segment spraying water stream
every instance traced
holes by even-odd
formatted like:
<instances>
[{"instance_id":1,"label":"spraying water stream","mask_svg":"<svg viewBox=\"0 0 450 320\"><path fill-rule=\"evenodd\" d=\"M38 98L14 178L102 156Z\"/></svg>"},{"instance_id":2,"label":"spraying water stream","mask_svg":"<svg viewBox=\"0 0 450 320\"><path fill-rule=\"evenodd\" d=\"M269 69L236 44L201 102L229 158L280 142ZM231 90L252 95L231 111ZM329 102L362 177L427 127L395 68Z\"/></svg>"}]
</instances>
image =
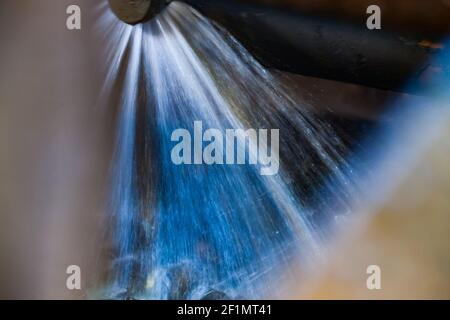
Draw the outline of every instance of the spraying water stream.
<instances>
[{"instance_id":1,"label":"spraying water stream","mask_svg":"<svg viewBox=\"0 0 450 320\"><path fill-rule=\"evenodd\" d=\"M109 95L120 74L121 66L126 64L118 129L111 207L115 253L107 296L116 298L199 299L206 297L254 298L277 297L277 285L271 282L287 270L293 260L299 260L306 270L323 254L324 221L331 220L346 206L353 192L350 167L342 156L344 148L330 126L319 121L303 106L296 102L289 90L255 60L232 36L187 5L176 1L151 22L132 27L119 22L108 9L105 2L102 6L101 29L110 42L108 62L110 66L102 96ZM170 159L174 144L170 135L179 128L194 132L194 122L201 122L203 126L224 132L229 129L278 129L280 133L279 149L281 166L277 175L260 175L261 165L233 165L218 164L177 165ZM250 138L248 152L254 152L260 144Z\"/></svg>"}]
</instances>

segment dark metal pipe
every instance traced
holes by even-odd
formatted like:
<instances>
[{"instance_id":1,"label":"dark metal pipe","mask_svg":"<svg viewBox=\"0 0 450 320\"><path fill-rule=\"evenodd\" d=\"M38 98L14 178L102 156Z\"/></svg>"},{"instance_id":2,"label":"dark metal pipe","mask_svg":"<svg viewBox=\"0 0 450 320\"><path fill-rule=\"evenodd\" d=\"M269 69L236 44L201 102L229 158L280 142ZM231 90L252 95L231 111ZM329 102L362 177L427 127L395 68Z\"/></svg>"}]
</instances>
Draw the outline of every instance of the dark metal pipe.
<instances>
[{"instance_id":1,"label":"dark metal pipe","mask_svg":"<svg viewBox=\"0 0 450 320\"><path fill-rule=\"evenodd\" d=\"M205 15L221 24L229 31L265 66L297 74L358 84L386 90L414 93L426 92L430 84L427 79L435 72L445 71L448 67L434 63L436 55L441 51L439 44L430 43L413 35L392 33L382 30L367 30L364 18L360 24L345 22L290 10L285 10L265 5L253 5L245 4L241 1L225 0L185 0L185 2L195 7ZM361 16L365 18L365 11Z\"/></svg>"},{"instance_id":2,"label":"dark metal pipe","mask_svg":"<svg viewBox=\"0 0 450 320\"><path fill-rule=\"evenodd\" d=\"M303 75L352 83L388 90L416 93L425 91L429 85L430 73L445 71L446 67L432 63L435 53L440 52L439 45L435 46L412 35L403 35L381 31L371 31L366 28L365 23L355 24L303 14L299 12L288 11L266 6L245 4L241 1L225 0L183 0L217 22L229 31L266 67ZM134 24L149 20L162 10L171 0L109 0L111 7L118 17L127 23Z\"/></svg>"}]
</instances>

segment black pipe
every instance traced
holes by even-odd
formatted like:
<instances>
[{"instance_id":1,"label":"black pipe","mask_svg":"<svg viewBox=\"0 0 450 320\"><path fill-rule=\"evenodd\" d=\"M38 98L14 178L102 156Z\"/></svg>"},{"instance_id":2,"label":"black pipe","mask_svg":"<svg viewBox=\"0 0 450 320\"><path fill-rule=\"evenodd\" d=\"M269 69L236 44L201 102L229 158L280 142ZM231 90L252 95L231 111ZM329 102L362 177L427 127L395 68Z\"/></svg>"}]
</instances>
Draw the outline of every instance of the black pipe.
<instances>
[{"instance_id":1,"label":"black pipe","mask_svg":"<svg viewBox=\"0 0 450 320\"><path fill-rule=\"evenodd\" d=\"M303 75L352 83L388 90L416 93L425 92L428 86L427 80L430 70L445 70L444 66L435 66L428 68L434 56L439 50L423 44L417 39L402 35L380 31L373 31L366 28L365 22L358 25L338 21L270 7L263 5L249 5L240 1L226 0L183 0L210 18L218 22L228 30L266 67ZM168 4L171 0L109 0L114 12L124 21L133 24L151 19Z\"/></svg>"},{"instance_id":2,"label":"black pipe","mask_svg":"<svg viewBox=\"0 0 450 320\"><path fill-rule=\"evenodd\" d=\"M385 32L379 30L373 31L367 29L365 22L358 25L340 22L295 12L272 8L268 6L247 5L233 0L186 0L184 1L219 23L232 33L253 54L267 67L298 74L358 84L382 89L415 93L424 92L429 85L422 75L428 71L428 67L439 49L434 49L420 43L420 39L415 39L407 36ZM435 66L431 70L443 70L442 66Z\"/></svg>"}]
</instances>

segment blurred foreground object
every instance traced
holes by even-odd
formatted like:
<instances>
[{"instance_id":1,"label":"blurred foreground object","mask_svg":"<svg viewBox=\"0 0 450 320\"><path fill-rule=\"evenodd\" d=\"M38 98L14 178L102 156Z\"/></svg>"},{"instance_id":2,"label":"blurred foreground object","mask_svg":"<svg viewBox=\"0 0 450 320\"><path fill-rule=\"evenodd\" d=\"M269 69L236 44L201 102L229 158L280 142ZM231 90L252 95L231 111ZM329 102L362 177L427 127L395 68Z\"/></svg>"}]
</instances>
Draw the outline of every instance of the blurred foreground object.
<instances>
[{"instance_id":1,"label":"blurred foreground object","mask_svg":"<svg viewBox=\"0 0 450 320\"><path fill-rule=\"evenodd\" d=\"M354 232L347 232L340 244L334 247L331 257L323 271L322 276L313 280L309 290L303 291L294 298L323 299L450 299L450 252L449 248L450 238L450 119L448 119L445 127L434 137L410 172L409 176L404 179L397 191L390 195L387 202L375 211L367 223L363 214L358 222L351 226ZM369 291L366 286L366 281L369 276L365 271L369 265L378 265L381 269L382 289Z\"/></svg>"},{"instance_id":2,"label":"blurred foreground object","mask_svg":"<svg viewBox=\"0 0 450 320\"><path fill-rule=\"evenodd\" d=\"M0 37L1 41L0 64L0 160L0 298L11 299L78 299L87 297L87 290L100 265L99 253L101 221L104 203L103 193L108 165L108 142L111 138L105 132L109 117L100 111L96 104L102 81L101 69L102 63L98 50L98 40L93 32L67 31L65 9L74 2L67 0L1 0L0 5ZM81 268L81 290L68 290L66 286L66 268L74 264ZM92 12L96 1L80 0L79 4L86 14L83 24L92 24L88 12Z\"/></svg>"}]
</instances>

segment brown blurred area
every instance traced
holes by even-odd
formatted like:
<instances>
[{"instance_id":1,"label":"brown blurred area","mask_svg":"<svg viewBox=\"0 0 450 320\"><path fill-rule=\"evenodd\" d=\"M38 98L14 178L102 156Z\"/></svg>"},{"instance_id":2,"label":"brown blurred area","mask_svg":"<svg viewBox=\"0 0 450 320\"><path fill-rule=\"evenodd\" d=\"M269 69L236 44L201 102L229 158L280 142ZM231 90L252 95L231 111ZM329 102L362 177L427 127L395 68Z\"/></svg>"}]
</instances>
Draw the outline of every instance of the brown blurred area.
<instances>
[{"instance_id":1,"label":"brown blurred area","mask_svg":"<svg viewBox=\"0 0 450 320\"><path fill-rule=\"evenodd\" d=\"M404 178L396 189L367 216L367 212L361 211L350 232L343 230L340 240L331 247L331 256L322 270L308 281L289 287L295 292L294 297L305 299L450 299L450 117L447 111L443 116L447 122L430 139L413 166L408 169L409 174ZM366 284L367 277L366 270L369 265L378 265L381 269L381 290L368 290ZM384 184L392 183L387 176ZM401 162L393 165L401 167L405 164Z\"/></svg>"},{"instance_id":2,"label":"brown blurred area","mask_svg":"<svg viewBox=\"0 0 450 320\"><path fill-rule=\"evenodd\" d=\"M96 1L82 0L76 1L82 8L82 31L68 31L66 27L66 8L74 1L62 0L1 0L0 5L0 154L0 298L19 299L81 298L86 297L86 288L100 260L98 256L101 232L101 213L103 209L106 176L109 162L110 137L107 132L108 118L96 104L102 79L102 62L94 32L83 31L95 28L92 14ZM70 265L79 265L82 271L82 291L70 291L66 289L66 268Z\"/></svg>"}]
</instances>

